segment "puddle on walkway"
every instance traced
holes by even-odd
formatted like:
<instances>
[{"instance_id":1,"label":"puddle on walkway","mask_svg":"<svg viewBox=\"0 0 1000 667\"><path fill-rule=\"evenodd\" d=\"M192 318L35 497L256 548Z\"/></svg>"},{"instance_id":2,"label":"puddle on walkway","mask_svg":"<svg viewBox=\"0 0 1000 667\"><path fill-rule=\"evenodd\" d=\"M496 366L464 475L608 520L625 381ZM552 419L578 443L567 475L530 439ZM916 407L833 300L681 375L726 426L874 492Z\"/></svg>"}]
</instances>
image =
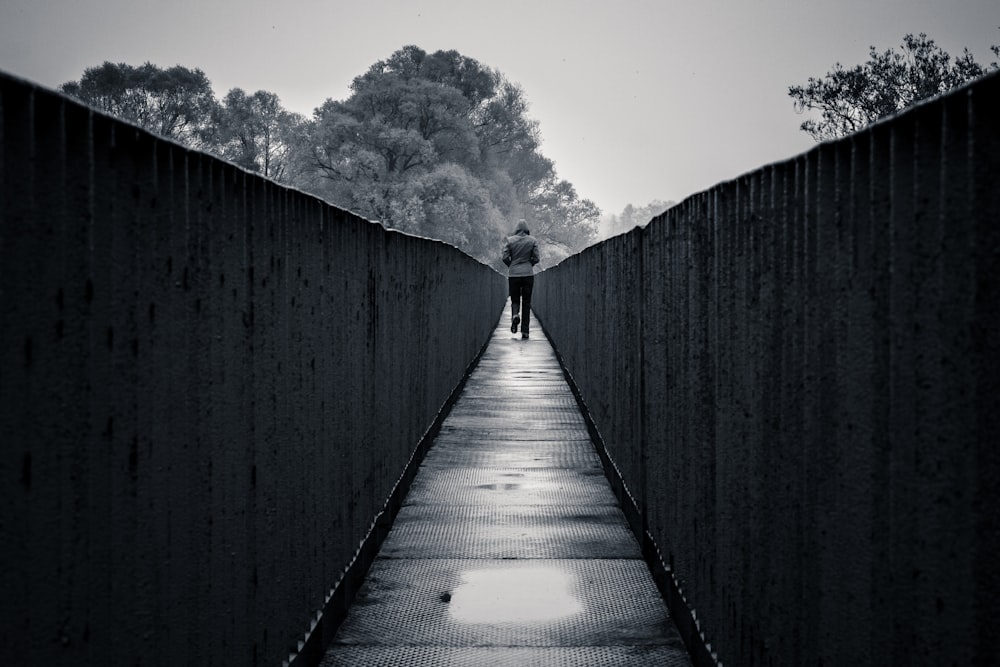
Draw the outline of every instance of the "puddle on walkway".
<instances>
[{"instance_id":1,"label":"puddle on walkway","mask_svg":"<svg viewBox=\"0 0 1000 667\"><path fill-rule=\"evenodd\" d=\"M507 483L503 484L486 484L478 485L474 488L489 490L501 490L508 491L521 489L523 485L515 483Z\"/></svg>"},{"instance_id":2,"label":"puddle on walkway","mask_svg":"<svg viewBox=\"0 0 1000 667\"><path fill-rule=\"evenodd\" d=\"M582 603L571 592L572 575L558 569L550 567L472 569L461 574L461 585L451 592L449 611L451 618L459 622L470 623L540 622L557 620L583 611Z\"/></svg>"}]
</instances>

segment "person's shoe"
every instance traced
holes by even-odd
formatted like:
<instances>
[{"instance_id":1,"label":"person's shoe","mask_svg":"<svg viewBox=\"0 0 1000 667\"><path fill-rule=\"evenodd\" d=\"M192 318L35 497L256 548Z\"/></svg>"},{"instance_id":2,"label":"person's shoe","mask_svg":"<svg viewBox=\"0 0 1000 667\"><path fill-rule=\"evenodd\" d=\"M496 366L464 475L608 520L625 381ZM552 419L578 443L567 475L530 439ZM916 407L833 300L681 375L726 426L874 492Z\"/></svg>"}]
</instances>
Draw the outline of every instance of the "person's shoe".
<instances>
[{"instance_id":1,"label":"person's shoe","mask_svg":"<svg viewBox=\"0 0 1000 667\"><path fill-rule=\"evenodd\" d=\"M522 340L528 340L529 338L529 334L525 333L522 333L522 337L521 335Z\"/></svg>"},{"instance_id":2,"label":"person's shoe","mask_svg":"<svg viewBox=\"0 0 1000 667\"><path fill-rule=\"evenodd\" d=\"M511 329L512 333L516 333L518 331L518 327L520 322L520 318L519 315L514 315L512 319Z\"/></svg>"}]
</instances>

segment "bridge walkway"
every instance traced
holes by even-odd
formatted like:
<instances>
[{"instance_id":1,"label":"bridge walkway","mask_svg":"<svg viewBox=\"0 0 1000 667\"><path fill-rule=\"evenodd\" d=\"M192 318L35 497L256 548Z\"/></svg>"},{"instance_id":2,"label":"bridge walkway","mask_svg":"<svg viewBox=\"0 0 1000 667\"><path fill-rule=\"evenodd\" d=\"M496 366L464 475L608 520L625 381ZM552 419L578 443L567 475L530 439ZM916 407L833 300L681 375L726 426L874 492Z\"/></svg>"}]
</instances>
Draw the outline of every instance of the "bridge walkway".
<instances>
[{"instance_id":1,"label":"bridge walkway","mask_svg":"<svg viewBox=\"0 0 1000 667\"><path fill-rule=\"evenodd\" d=\"M511 333L505 314L420 467L393 526L321 664L325 667L344 665L507 665L511 666L690 665L686 651L606 479L583 417L542 328L534 320L530 341Z\"/></svg>"}]
</instances>

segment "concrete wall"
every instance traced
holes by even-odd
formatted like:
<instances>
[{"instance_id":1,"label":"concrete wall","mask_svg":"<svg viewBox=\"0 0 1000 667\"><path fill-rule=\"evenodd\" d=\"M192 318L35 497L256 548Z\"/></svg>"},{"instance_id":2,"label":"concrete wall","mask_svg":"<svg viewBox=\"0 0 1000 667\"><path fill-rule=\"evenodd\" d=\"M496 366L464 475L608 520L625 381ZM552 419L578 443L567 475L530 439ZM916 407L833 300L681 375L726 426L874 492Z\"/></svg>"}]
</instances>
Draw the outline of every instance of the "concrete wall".
<instances>
[{"instance_id":1,"label":"concrete wall","mask_svg":"<svg viewBox=\"0 0 1000 667\"><path fill-rule=\"evenodd\" d=\"M506 297L502 276L445 244L391 232L317 200L98 114L52 92L0 75L0 547L0 663L7 665L278 665L296 648L360 547L418 443L489 337Z\"/></svg>"},{"instance_id":2,"label":"concrete wall","mask_svg":"<svg viewBox=\"0 0 1000 667\"><path fill-rule=\"evenodd\" d=\"M537 277L533 304L577 386L635 505L639 534L662 560L718 659L728 665L986 665L1000 655L995 624L1000 616L997 562L1000 479L1000 353L1000 77L995 76L850 137L696 194L642 228L583 251Z\"/></svg>"}]
</instances>

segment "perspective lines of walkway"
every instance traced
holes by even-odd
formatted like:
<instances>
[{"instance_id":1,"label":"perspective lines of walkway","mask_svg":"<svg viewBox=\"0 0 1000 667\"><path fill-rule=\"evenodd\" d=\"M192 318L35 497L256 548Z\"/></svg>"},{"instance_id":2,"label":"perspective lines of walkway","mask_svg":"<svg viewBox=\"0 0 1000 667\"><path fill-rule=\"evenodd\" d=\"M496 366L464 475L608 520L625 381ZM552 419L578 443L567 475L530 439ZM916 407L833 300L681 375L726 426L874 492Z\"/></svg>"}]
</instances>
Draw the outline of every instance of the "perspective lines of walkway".
<instances>
[{"instance_id":1,"label":"perspective lines of walkway","mask_svg":"<svg viewBox=\"0 0 1000 667\"><path fill-rule=\"evenodd\" d=\"M321 665L490 665L517 666L690 665L689 659L602 470L582 416L543 330L533 322L530 341L511 334L504 317L422 464L401 509L346 618L325 655Z\"/></svg>"}]
</instances>

